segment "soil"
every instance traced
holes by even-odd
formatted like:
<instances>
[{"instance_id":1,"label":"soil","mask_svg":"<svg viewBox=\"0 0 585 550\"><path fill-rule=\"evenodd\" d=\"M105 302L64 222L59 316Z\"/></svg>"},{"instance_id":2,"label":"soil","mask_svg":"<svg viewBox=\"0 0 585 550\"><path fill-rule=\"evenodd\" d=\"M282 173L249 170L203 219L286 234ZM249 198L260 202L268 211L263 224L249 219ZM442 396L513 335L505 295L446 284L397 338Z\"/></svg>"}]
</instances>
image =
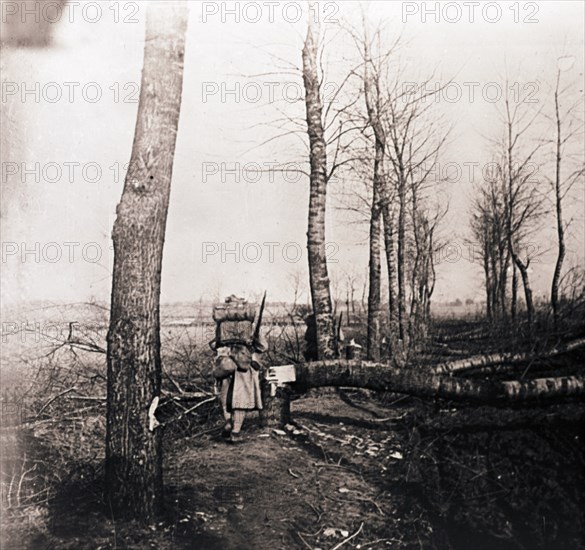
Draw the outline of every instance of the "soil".
<instances>
[{"instance_id":1,"label":"soil","mask_svg":"<svg viewBox=\"0 0 585 550\"><path fill-rule=\"evenodd\" d=\"M552 550L585 547L582 511L584 503L583 405L575 404L528 415L519 411L517 421L510 422L511 411L454 409L448 402L426 404L410 398L359 391L315 390L293 402L293 424L280 431L260 429L252 418L245 421L243 442L231 445L222 439L219 419L191 424L183 437L166 437L165 462L166 516L160 523L146 527L114 520L102 503L100 459L77 464L74 472L61 482L58 494L35 515L28 509L28 524L12 530L4 542L6 548L112 549L137 548L226 550L269 549L443 549L447 550L492 549ZM508 414L501 426L494 427L493 418ZM480 419L489 416L490 427L483 426ZM216 414L215 404L207 412Z\"/></svg>"}]
</instances>

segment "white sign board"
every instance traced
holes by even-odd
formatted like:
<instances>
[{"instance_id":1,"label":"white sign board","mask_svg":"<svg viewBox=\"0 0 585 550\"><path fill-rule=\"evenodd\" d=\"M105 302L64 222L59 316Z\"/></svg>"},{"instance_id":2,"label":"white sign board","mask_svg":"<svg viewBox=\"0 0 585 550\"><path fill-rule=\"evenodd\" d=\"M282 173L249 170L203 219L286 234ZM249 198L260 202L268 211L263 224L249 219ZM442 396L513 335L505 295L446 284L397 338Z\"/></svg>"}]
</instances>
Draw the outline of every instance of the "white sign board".
<instances>
[{"instance_id":1,"label":"white sign board","mask_svg":"<svg viewBox=\"0 0 585 550\"><path fill-rule=\"evenodd\" d=\"M288 383L296 381L295 365L283 365L270 367L269 368L266 375L266 380L279 386Z\"/></svg>"}]
</instances>

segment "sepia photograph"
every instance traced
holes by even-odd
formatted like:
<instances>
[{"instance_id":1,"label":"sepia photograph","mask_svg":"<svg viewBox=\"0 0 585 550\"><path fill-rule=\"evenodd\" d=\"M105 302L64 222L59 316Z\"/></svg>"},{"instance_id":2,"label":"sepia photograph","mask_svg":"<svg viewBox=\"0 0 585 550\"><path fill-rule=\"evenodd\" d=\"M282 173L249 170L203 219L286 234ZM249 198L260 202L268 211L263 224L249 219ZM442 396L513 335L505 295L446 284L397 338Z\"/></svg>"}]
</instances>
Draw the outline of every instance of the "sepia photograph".
<instances>
[{"instance_id":1,"label":"sepia photograph","mask_svg":"<svg viewBox=\"0 0 585 550\"><path fill-rule=\"evenodd\" d=\"M220 0L0 0L0 550L585 550L585 1Z\"/></svg>"}]
</instances>

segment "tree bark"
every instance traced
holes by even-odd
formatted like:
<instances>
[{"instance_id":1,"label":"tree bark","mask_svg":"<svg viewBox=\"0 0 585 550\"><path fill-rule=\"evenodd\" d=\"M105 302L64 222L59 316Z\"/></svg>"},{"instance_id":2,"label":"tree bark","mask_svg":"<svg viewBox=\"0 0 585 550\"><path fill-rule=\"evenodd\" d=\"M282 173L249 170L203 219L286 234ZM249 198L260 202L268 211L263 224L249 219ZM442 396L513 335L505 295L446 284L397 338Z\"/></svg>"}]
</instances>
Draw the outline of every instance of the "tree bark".
<instances>
[{"instance_id":1,"label":"tree bark","mask_svg":"<svg viewBox=\"0 0 585 550\"><path fill-rule=\"evenodd\" d=\"M511 304L510 309L512 326L516 326L517 302L518 280L517 273L517 269L515 264L513 264L512 280L511 287Z\"/></svg>"},{"instance_id":2,"label":"tree bark","mask_svg":"<svg viewBox=\"0 0 585 550\"><path fill-rule=\"evenodd\" d=\"M398 193L399 205L398 216L397 245L397 266L398 288L398 325L399 337L404 346L406 315L406 293L405 270L406 209L406 183L403 176L402 169L398 179Z\"/></svg>"},{"instance_id":3,"label":"tree bark","mask_svg":"<svg viewBox=\"0 0 585 550\"><path fill-rule=\"evenodd\" d=\"M376 179L376 171L377 167L375 164L374 171L374 185L371 212L369 241L369 282L368 305L367 338L367 358L371 360L380 360L380 327L381 305L381 256L380 249L381 229L380 194Z\"/></svg>"},{"instance_id":4,"label":"tree bark","mask_svg":"<svg viewBox=\"0 0 585 550\"><path fill-rule=\"evenodd\" d=\"M329 277L326 258L325 225L327 178L327 167L326 146L322 118L322 103L317 65L317 46L314 20L310 14L305 43L302 52L307 127L310 147L310 191L307 238L308 242L308 256L312 304L316 322L317 344L319 359L330 359L336 356L335 324L333 319Z\"/></svg>"},{"instance_id":5,"label":"tree bark","mask_svg":"<svg viewBox=\"0 0 585 550\"><path fill-rule=\"evenodd\" d=\"M493 286L490 268L490 248L486 230L484 228L483 233L483 259L482 257L484 274L486 297L486 310L488 321L493 321Z\"/></svg>"},{"instance_id":6,"label":"tree bark","mask_svg":"<svg viewBox=\"0 0 585 550\"><path fill-rule=\"evenodd\" d=\"M509 381L470 380L461 378L432 374L423 369L404 369L392 367L385 364L356 361L322 361L312 363L295 365L296 375L295 389L302 390L318 387L354 387L402 393L423 398L443 398L452 400L494 404L499 403L518 403L578 396L585 394L585 378L580 376L534 379L521 382Z\"/></svg>"},{"instance_id":7,"label":"tree bark","mask_svg":"<svg viewBox=\"0 0 585 550\"><path fill-rule=\"evenodd\" d=\"M153 430L151 407L160 393L161 375L159 306L162 258L176 138L181 102L185 40L188 10L184 7L158 7L151 5L147 9L144 61L136 127L130 163L113 230L114 260L110 323L107 338L107 367L108 371L106 457L106 489L108 499L115 516L130 516L141 521L150 521L161 511L163 494L161 430Z\"/></svg>"},{"instance_id":8,"label":"tree bark","mask_svg":"<svg viewBox=\"0 0 585 550\"><path fill-rule=\"evenodd\" d=\"M395 273L394 240L394 218L388 192L386 189L382 207L384 246L388 277L388 297L390 336L392 341L394 340L396 324L398 317L395 289ZM386 182L385 187L389 184Z\"/></svg>"},{"instance_id":9,"label":"tree bark","mask_svg":"<svg viewBox=\"0 0 585 550\"><path fill-rule=\"evenodd\" d=\"M498 287L499 293L498 301L501 319L505 320L507 316L506 302L508 282L507 278L508 276L508 268L510 264L510 253L507 242L500 241L498 253L499 275ZM501 240L501 236L498 229L497 237Z\"/></svg>"}]
</instances>

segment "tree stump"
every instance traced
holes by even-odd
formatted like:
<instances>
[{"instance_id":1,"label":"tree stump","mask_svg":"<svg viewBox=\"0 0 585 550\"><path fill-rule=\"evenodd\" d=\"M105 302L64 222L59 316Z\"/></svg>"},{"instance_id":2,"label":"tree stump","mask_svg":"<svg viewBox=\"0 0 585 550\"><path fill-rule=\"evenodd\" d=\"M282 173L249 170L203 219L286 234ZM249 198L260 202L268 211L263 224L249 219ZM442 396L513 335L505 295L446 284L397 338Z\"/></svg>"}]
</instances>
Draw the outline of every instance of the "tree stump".
<instances>
[{"instance_id":1,"label":"tree stump","mask_svg":"<svg viewBox=\"0 0 585 550\"><path fill-rule=\"evenodd\" d=\"M289 423L291 418L290 411L290 389L287 387L278 387L274 396L270 396L270 388L271 384L265 380L262 380L262 392L263 410L260 411L260 423L262 427L281 427Z\"/></svg>"}]
</instances>

